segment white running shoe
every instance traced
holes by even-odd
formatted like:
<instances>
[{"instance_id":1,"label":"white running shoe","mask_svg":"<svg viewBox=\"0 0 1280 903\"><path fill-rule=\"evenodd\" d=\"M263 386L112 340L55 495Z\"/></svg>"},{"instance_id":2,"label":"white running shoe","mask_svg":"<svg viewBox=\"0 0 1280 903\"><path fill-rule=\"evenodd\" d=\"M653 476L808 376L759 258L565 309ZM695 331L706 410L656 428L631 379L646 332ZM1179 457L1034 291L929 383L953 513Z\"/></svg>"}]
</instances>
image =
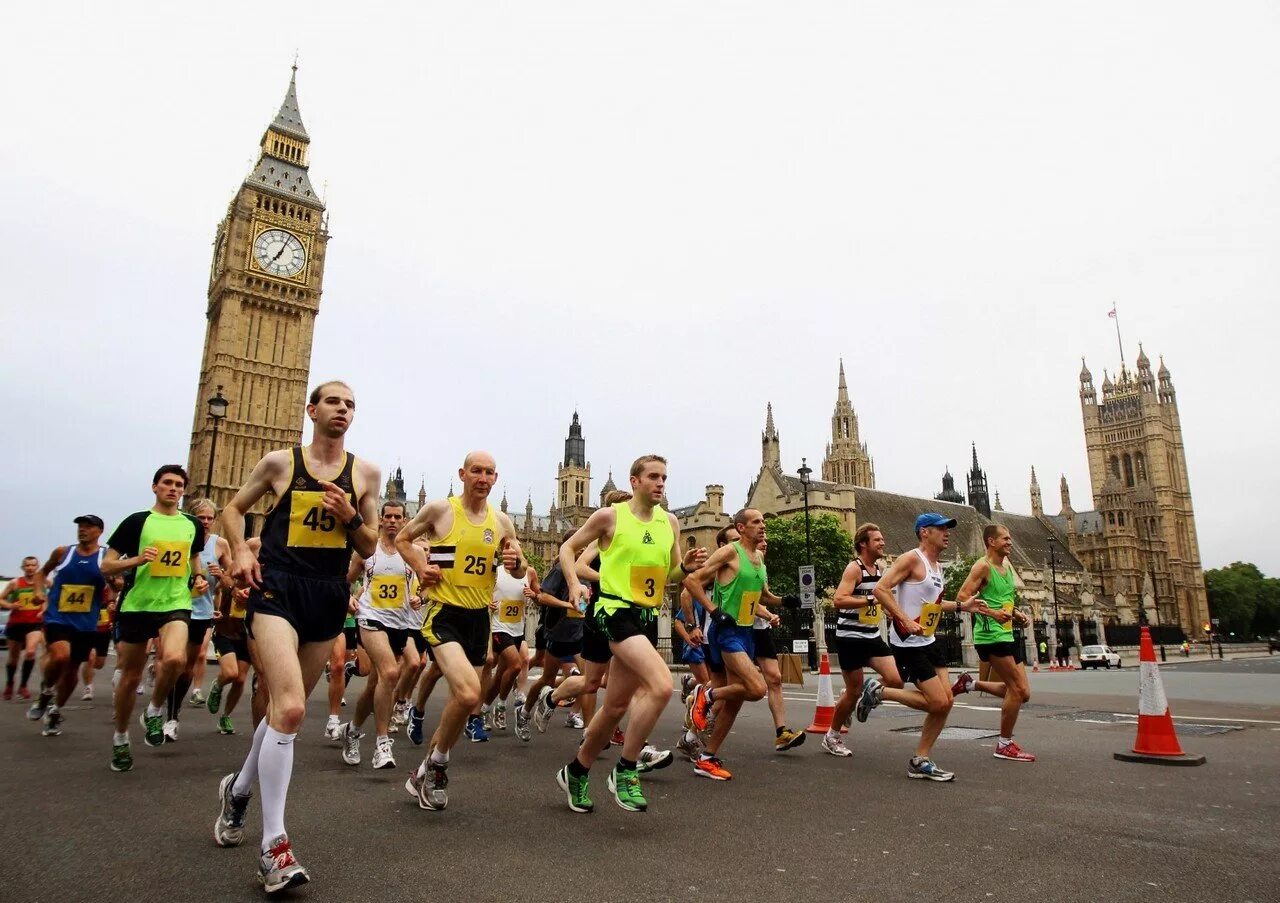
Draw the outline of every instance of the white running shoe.
<instances>
[{"instance_id":1,"label":"white running shoe","mask_svg":"<svg viewBox=\"0 0 1280 903\"><path fill-rule=\"evenodd\" d=\"M87 684L81 698L82 701L92 701L94 698L94 686L91 684Z\"/></svg>"},{"instance_id":2,"label":"white running shoe","mask_svg":"<svg viewBox=\"0 0 1280 903\"><path fill-rule=\"evenodd\" d=\"M179 721L171 719L166 721L163 727L164 742L178 742Z\"/></svg>"},{"instance_id":3,"label":"white running shoe","mask_svg":"<svg viewBox=\"0 0 1280 903\"><path fill-rule=\"evenodd\" d=\"M570 714L566 721L565 727L572 729L583 729L584 725L583 719L580 713L575 712Z\"/></svg>"},{"instance_id":4,"label":"white running shoe","mask_svg":"<svg viewBox=\"0 0 1280 903\"><path fill-rule=\"evenodd\" d=\"M348 766L356 766L360 764L361 758L359 742L363 734L355 730L349 721L340 725L339 738L342 744L342 759Z\"/></svg>"},{"instance_id":5,"label":"white running shoe","mask_svg":"<svg viewBox=\"0 0 1280 903\"><path fill-rule=\"evenodd\" d=\"M823 750L832 755L838 757L848 757L853 755L852 751L848 749L839 733L829 733L825 734L821 744Z\"/></svg>"},{"instance_id":6,"label":"white running shoe","mask_svg":"<svg viewBox=\"0 0 1280 903\"><path fill-rule=\"evenodd\" d=\"M329 740L341 740L341 724L337 716L329 716L324 731L324 737Z\"/></svg>"},{"instance_id":7,"label":"white running shoe","mask_svg":"<svg viewBox=\"0 0 1280 903\"><path fill-rule=\"evenodd\" d=\"M397 767L392 751L392 745L394 741L389 737L378 737L376 741L372 762L372 768L377 769L393 768Z\"/></svg>"}]
</instances>

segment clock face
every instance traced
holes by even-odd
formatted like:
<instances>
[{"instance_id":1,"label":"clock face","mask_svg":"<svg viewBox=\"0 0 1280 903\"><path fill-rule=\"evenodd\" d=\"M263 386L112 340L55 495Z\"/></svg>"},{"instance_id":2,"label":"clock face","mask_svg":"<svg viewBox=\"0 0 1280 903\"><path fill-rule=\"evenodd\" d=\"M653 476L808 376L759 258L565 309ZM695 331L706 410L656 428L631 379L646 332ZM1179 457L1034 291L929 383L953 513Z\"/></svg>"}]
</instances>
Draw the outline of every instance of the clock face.
<instances>
[{"instance_id":1,"label":"clock face","mask_svg":"<svg viewBox=\"0 0 1280 903\"><path fill-rule=\"evenodd\" d=\"M305 250L300 240L294 235L282 229L268 229L259 234L254 243L254 256L259 266L266 272L277 276L290 277L296 276L304 267L306 260Z\"/></svg>"}]
</instances>

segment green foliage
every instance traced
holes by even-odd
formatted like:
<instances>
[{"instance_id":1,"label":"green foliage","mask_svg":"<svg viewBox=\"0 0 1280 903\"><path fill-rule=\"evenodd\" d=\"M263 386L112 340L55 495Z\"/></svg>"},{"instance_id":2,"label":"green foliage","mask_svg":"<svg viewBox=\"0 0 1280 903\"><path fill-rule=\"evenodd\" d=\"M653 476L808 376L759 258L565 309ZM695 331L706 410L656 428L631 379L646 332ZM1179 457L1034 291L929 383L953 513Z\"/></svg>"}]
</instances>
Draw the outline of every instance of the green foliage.
<instances>
[{"instance_id":1,"label":"green foliage","mask_svg":"<svg viewBox=\"0 0 1280 903\"><path fill-rule=\"evenodd\" d=\"M767 517L767 547L766 561L771 591L780 596L797 596L799 592L798 583L798 568L806 562L804 514L783 517ZM837 586L844 569L852 558L852 539L835 515L810 513L810 522L813 560L819 598L826 589Z\"/></svg>"},{"instance_id":2,"label":"green foliage","mask_svg":"<svg viewBox=\"0 0 1280 903\"><path fill-rule=\"evenodd\" d=\"M1280 579L1267 577L1252 563L1236 562L1226 567L1205 572L1205 579L1211 616L1220 619L1219 631L1228 635L1233 633L1240 637L1271 634L1280 629Z\"/></svg>"},{"instance_id":3,"label":"green foliage","mask_svg":"<svg viewBox=\"0 0 1280 903\"><path fill-rule=\"evenodd\" d=\"M531 547L526 547L522 546L522 552L528 565L534 569L541 579L546 577L549 567Z\"/></svg>"},{"instance_id":4,"label":"green foliage","mask_svg":"<svg viewBox=\"0 0 1280 903\"><path fill-rule=\"evenodd\" d=\"M948 600L954 600L972 568L980 556L974 555L960 557L946 567L944 574L945 581L943 599Z\"/></svg>"}]
</instances>

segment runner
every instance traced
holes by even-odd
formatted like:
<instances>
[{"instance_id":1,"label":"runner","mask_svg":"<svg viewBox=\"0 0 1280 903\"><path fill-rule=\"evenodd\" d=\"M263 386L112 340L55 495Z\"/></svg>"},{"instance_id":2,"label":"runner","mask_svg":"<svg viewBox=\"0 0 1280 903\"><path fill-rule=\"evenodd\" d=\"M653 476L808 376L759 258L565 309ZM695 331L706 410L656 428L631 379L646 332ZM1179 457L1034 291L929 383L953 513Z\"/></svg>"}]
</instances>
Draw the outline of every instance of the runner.
<instances>
[{"instance_id":1,"label":"runner","mask_svg":"<svg viewBox=\"0 0 1280 903\"><path fill-rule=\"evenodd\" d=\"M156 504L150 509L129 515L113 531L100 569L103 577L125 574L125 586L118 603L116 649L121 676L114 694L115 726L111 765L113 772L130 771L133 763L128 730L138 685L146 662L149 641L156 640L155 677L150 701L140 718L146 745L155 747L164 744L164 717L169 694L185 665L187 633L192 604L191 589L202 594L208 587L198 555L206 542L202 525L178 507L188 482L186 469L173 464L160 467L155 473L152 486Z\"/></svg>"},{"instance_id":2,"label":"runner","mask_svg":"<svg viewBox=\"0 0 1280 903\"><path fill-rule=\"evenodd\" d=\"M244 486L224 509L222 521L233 559L234 577L244 580L251 589L246 608L246 625L255 662L269 689L267 715L254 731L251 749L240 770L224 776L219 786L219 814L214 826L214 840L221 846L237 846L243 841L243 821L254 781L258 781L262 802L263 834L257 875L268 894L308 882L311 876L297 861L284 825L284 810L292 771L295 739L305 714L305 702L321 674L336 637L342 633L349 593L346 577L353 549L371 556L378 542L375 528L377 490L381 483L377 467L345 450L344 439L356 411L352 390L343 382L332 381L314 388L305 411L313 424L312 444L268 452L255 466ZM245 545L244 516L268 491L278 500L265 518L258 557Z\"/></svg>"},{"instance_id":3,"label":"runner","mask_svg":"<svg viewBox=\"0 0 1280 903\"><path fill-rule=\"evenodd\" d=\"M879 565L885 546L883 534L875 523L864 523L857 528L854 537L854 559L844 570L833 601L837 613L836 630L836 650L845 686L837 702L832 717L832 725L823 738L822 748L833 756L846 757L853 755L841 738L841 730L852 714L863 687L863 671L868 665L878 674L886 687L898 689L904 687L893 653L881 636L882 612L872 593L883 572Z\"/></svg>"},{"instance_id":4,"label":"runner","mask_svg":"<svg viewBox=\"0 0 1280 903\"><path fill-rule=\"evenodd\" d=\"M802 745L806 738L805 732L792 730L786 724L781 674L777 650L772 631L780 622L780 617L767 609L782 605L782 599L772 593L766 583L762 590L758 611L753 622L754 659L761 672L766 684L768 705L775 726L775 751L782 752ZM763 543L760 550L764 554L765 550Z\"/></svg>"},{"instance_id":5,"label":"runner","mask_svg":"<svg viewBox=\"0 0 1280 903\"><path fill-rule=\"evenodd\" d=\"M581 656L585 621L584 612L569 600L569 588L557 561L550 568L535 597L536 603L541 607L542 627L546 647L538 659L542 669L540 676L530 687L521 711L517 711L517 736L527 741L529 734L527 727L531 716L540 733L545 731L559 701L569 698L568 694L553 695L559 678L561 686L571 678L575 664L582 673L585 669ZM577 531L570 528L560 538L561 546ZM576 697L586 680L578 680L573 687L572 695ZM587 714L588 721L595 708L593 694Z\"/></svg>"},{"instance_id":6,"label":"runner","mask_svg":"<svg viewBox=\"0 0 1280 903\"><path fill-rule=\"evenodd\" d=\"M212 642L218 657L219 670L212 683L206 703L207 710L216 716L222 708L218 723L219 732L227 736L235 733L232 714L243 693L251 663L244 621L249 590L246 586L219 593L218 615L214 621ZM225 692L225 708L222 707Z\"/></svg>"},{"instance_id":7,"label":"runner","mask_svg":"<svg viewBox=\"0 0 1280 903\"><path fill-rule=\"evenodd\" d=\"M359 607L359 593L350 593L342 632L335 638L326 668L328 687L329 713L324 731L324 738L335 741L340 740L341 718L341 708L347 705L344 695L347 682L354 676L366 676L372 668L363 649L359 646L358 631L355 615Z\"/></svg>"},{"instance_id":8,"label":"runner","mask_svg":"<svg viewBox=\"0 0 1280 903\"><path fill-rule=\"evenodd\" d=\"M934 512L917 516L915 529L919 544L917 548L897 558L875 585L872 596L893 619L889 630L890 642L901 675L915 684L915 690L886 687L875 677L867 679L855 708L856 718L863 723L870 711L887 699L926 713L915 755L910 760L907 772L909 778L951 782L956 775L939 767L930 757L932 746L944 727L953 702L945 658L935 643L934 633L943 611L972 610L983 604L974 598L963 604L942 599L944 579L939 557L949 544L949 531L957 522Z\"/></svg>"},{"instance_id":9,"label":"runner","mask_svg":"<svg viewBox=\"0 0 1280 903\"><path fill-rule=\"evenodd\" d=\"M665 458L648 454L635 461L629 474L633 499L596 510L560 550L559 559L571 599L582 608L591 596L579 579L575 562L594 541L600 550L600 594L592 609L582 651L587 662L610 663L613 678L605 700L591 720L577 754L556 776L573 812L590 812L594 808L588 793L588 770L612 736L621 718L630 710L630 720L622 754L608 778L608 787L618 805L626 811L644 811L648 808L639 783L638 760L647 739L673 692L669 668L645 635L645 627L662 602L666 585L674 574L690 574L706 557L705 549L690 549L681 557L678 520L661 507L667 475Z\"/></svg>"},{"instance_id":10,"label":"runner","mask_svg":"<svg viewBox=\"0 0 1280 903\"><path fill-rule=\"evenodd\" d=\"M1035 762L1035 756L1022 750L1012 739L1021 706L1030 700L1030 688L1021 647L1014 639L1013 625L1028 626L1030 619L1016 608L1016 577L1009 561L1013 545L1011 533L1003 525L989 524L984 529L985 556L976 561L956 598L962 604L976 595L984 604L973 616L973 641L980 660L989 665L999 680L974 680L964 672L951 690L958 695L974 688L1002 698L1000 729L994 756L1000 759L1023 762Z\"/></svg>"},{"instance_id":11,"label":"runner","mask_svg":"<svg viewBox=\"0 0 1280 903\"><path fill-rule=\"evenodd\" d=\"M15 675L21 662L21 678L17 695L24 700L31 700L31 693L27 685L34 666L41 637L41 628L44 605L44 589L39 583L40 562L36 556L26 556L21 563L22 576L10 580L0 594L0 608L11 612L4 632L8 648L5 689L2 696L5 701L13 700Z\"/></svg>"},{"instance_id":12,"label":"runner","mask_svg":"<svg viewBox=\"0 0 1280 903\"><path fill-rule=\"evenodd\" d=\"M506 700L524 665L525 623L525 609L528 596L536 596L542 589L536 571L528 566L524 580L513 577L504 569L499 570L494 592L491 628L493 655L495 659L494 673L486 689L484 703L486 709L498 700L493 712L493 723L496 730L506 730ZM519 702L523 709L523 698Z\"/></svg>"},{"instance_id":13,"label":"runner","mask_svg":"<svg viewBox=\"0 0 1280 903\"><path fill-rule=\"evenodd\" d=\"M757 607L767 584L767 572L760 546L765 538L765 522L761 511L748 508L735 513L732 522L740 538L716 550L699 569L685 577L683 587L707 610L710 622L708 636L712 658L723 664L726 676L724 685L712 688L702 685L695 687L688 701L688 719L696 730L705 730L711 705L719 700L721 707L714 729L694 765L694 773L714 780L729 781L732 777L717 754L731 729L743 702L763 699L767 691L765 680L755 667L754 630ZM709 596L704 587L711 580L714 592Z\"/></svg>"},{"instance_id":14,"label":"runner","mask_svg":"<svg viewBox=\"0 0 1280 903\"><path fill-rule=\"evenodd\" d=\"M28 719L44 721L43 736L61 735L63 717L60 711L76 686L78 665L87 660L96 642L99 611L102 606L105 582L100 569L103 553L99 542L105 523L96 515L82 515L74 519L77 529L77 543L73 546L60 546L54 550L37 577L41 585L51 574L53 581L44 615L45 652L41 687L38 699L28 712Z\"/></svg>"},{"instance_id":15,"label":"runner","mask_svg":"<svg viewBox=\"0 0 1280 903\"><path fill-rule=\"evenodd\" d=\"M713 689L724 685L726 677L723 660L712 655L707 637L710 621L705 610L682 585L681 592L681 614L687 619L693 620L697 610L703 612L698 618L701 625L699 629L705 654L707 681L697 680L689 685L682 701L686 708L684 731L675 749L682 754L692 763L696 764L705 748L703 738L695 728L688 709L688 702L699 682ZM715 538L717 550L741 539L733 525L729 524L718 531ZM717 701L712 707L703 732L714 730L716 718L723 704ZM704 585L704 592L712 589L714 577Z\"/></svg>"},{"instance_id":16,"label":"runner","mask_svg":"<svg viewBox=\"0 0 1280 903\"><path fill-rule=\"evenodd\" d=\"M412 639L413 634L421 635L421 599L411 593L412 572L396 549L395 539L405 520L405 505L389 500L381 508L379 538L373 554L366 559L358 554L353 555L348 576L364 575L357 616L361 641L372 662L372 670L356 703L353 716L339 731L343 762L354 767L361 762L359 742L363 735L362 726L372 711L374 715L376 737L372 765L375 769L396 768L389 732L395 693L400 675L400 657L411 654L414 668L417 663L417 648Z\"/></svg>"},{"instance_id":17,"label":"runner","mask_svg":"<svg viewBox=\"0 0 1280 903\"><path fill-rule=\"evenodd\" d=\"M89 657L81 666L81 681L85 687L81 697L81 701L92 701L94 697L94 682L97 672L104 668L110 647L112 633L114 629L117 598L124 581L118 576L105 580L102 605L100 607L95 639Z\"/></svg>"},{"instance_id":18,"label":"runner","mask_svg":"<svg viewBox=\"0 0 1280 903\"><path fill-rule=\"evenodd\" d=\"M481 675L490 645L490 606L496 584L496 567L501 566L518 579L524 578L526 567L511 519L487 501L497 477L496 463L489 453L475 450L467 455L458 473L463 485L462 494L426 504L397 536L396 547L415 572L428 600L422 631L430 646L433 660L449 683L450 699L443 710L426 758L406 782L406 790L418 798L420 809L443 810L447 805L447 770L449 754L462 731L469 714L480 704ZM430 543L429 558L413 541L425 535Z\"/></svg>"}]
</instances>

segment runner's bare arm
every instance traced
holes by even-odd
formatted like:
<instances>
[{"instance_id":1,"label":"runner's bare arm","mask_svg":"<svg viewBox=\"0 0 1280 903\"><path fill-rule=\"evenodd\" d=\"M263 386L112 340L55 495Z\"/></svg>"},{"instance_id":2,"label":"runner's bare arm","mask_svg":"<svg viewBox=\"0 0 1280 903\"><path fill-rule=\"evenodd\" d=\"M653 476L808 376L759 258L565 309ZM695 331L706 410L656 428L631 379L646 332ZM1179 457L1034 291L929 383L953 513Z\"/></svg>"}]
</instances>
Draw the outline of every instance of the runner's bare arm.
<instances>
[{"instance_id":1,"label":"runner's bare arm","mask_svg":"<svg viewBox=\"0 0 1280 903\"><path fill-rule=\"evenodd\" d=\"M219 571L216 575L221 586L225 589L229 590L234 588L234 582L230 575L232 564L229 543L220 535L216 544L216 557Z\"/></svg>"},{"instance_id":2,"label":"runner's bare arm","mask_svg":"<svg viewBox=\"0 0 1280 903\"><path fill-rule=\"evenodd\" d=\"M579 579L598 584L600 580L599 572L591 566L595 559L599 555L598 543L592 542L580 553L575 563L575 569Z\"/></svg>"},{"instance_id":3,"label":"runner's bare arm","mask_svg":"<svg viewBox=\"0 0 1280 903\"><path fill-rule=\"evenodd\" d=\"M967 606L970 600L975 598L982 590L988 579L990 571L990 561L984 556L976 561L972 567L969 574L957 594L956 603L957 607L966 610L970 610ZM1001 609L992 609L984 604L979 600L974 606L977 615L991 618L1001 624L1009 622L1013 618Z\"/></svg>"},{"instance_id":4,"label":"runner's bare arm","mask_svg":"<svg viewBox=\"0 0 1280 903\"><path fill-rule=\"evenodd\" d=\"M46 562L40 569L33 593L38 600L45 601L44 582L66 554L69 547L65 546L55 548Z\"/></svg>"},{"instance_id":5,"label":"runner's bare arm","mask_svg":"<svg viewBox=\"0 0 1280 903\"><path fill-rule=\"evenodd\" d=\"M244 542L244 515L291 470L293 453L288 449L280 449L267 454L255 465L246 482L222 511L223 537L228 541L233 559L238 559Z\"/></svg>"},{"instance_id":6,"label":"runner's bare arm","mask_svg":"<svg viewBox=\"0 0 1280 903\"><path fill-rule=\"evenodd\" d=\"M778 607L782 605L783 601L782 597L778 596L772 592L767 582L762 589L762 593L760 603L770 607Z\"/></svg>"},{"instance_id":7,"label":"runner's bare arm","mask_svg":"<svg viewBox=\"0 0 1280 903\"><path fill-rule=\"evenodd\" d=\"M433 500L422 507L415 516L402 526L395 539L396 550L417 575L421 586L427 588L437 585L442 577L439 566L429 564L428 553L413 544L418 537L437 538L442 534L439 523L440 519L450 510L450 503L446 500Z\"/></svg>"},{"instance_id":8,"label":"runner's bare arm","mask_svg":"<svg viewBox=\"0 0 1280 903\"><path fill-rule=\"evenodd\" d=\"M498 513L497 518L502 539L501 550L503 566L511 576L518 578L524 578L527 567L519 541L516 535L514 526L509 516L505 513Z\"/></svg>"},{"instance_id":9,"label":"runner's bare arm","mask_svg":"<svg viewBox=\"0 0 1280 903\"><path fill-rule=\"evenodd\" d=\"M834 595L833 604L836 609L853 609L867 607L873 600L853 593L861 578L861 570L857 562L851 562L844 570Z\"/></svg>"},{"instance_id":10,"label":"runner's bare arm","mask_svg":"<svg viewBox=\"0 0 1280 903\"><path fill-rule=\"evenodd\" d=\"M682 582L682 587L710 613L719 609L704 588L717 576L721 568L737 561L737 549L732 543L719 548L696 570L686 575Z\"/></svg>"},{"instance_id":11,"label":"runner's bare arm","mask_svg":"<svg viewBox=\"0 0 1280 903\"><path fill-rule=\"evenodd\" d=\"M357 552L353 550L346 578L348 583L353 583L362 575L365 565L365 559Z\"/></svg>"},{"instance_id":12,"label":"runner's bare arm","mask_svg":"<svg viewBox=\"0 0 1280 903\"><path fill-rule=\"evenodd\" d=\"M562 573L569 591L570 599L576 601L581 598L585 598L586 592L580 581L575 564L577 558L588 546L612 535L616 520L616 511L611 507L596 510L571 537L559 549L559 559Z\"/></svg>"},{"instance_id":13,"label":"runner's bare arm","mask_svg":"<svg viewBox=\"0 0 1280 903\"><path fill-rule=\"evenodd\" d=\"M921 633L923 629L914 619L908 618L898 604L891 590L914 574L919 558L915 555L903 555L898 557L877 583L873 593L875 599L889 615L895 619L909 634Z\"/></svg>"}]
</instances>

